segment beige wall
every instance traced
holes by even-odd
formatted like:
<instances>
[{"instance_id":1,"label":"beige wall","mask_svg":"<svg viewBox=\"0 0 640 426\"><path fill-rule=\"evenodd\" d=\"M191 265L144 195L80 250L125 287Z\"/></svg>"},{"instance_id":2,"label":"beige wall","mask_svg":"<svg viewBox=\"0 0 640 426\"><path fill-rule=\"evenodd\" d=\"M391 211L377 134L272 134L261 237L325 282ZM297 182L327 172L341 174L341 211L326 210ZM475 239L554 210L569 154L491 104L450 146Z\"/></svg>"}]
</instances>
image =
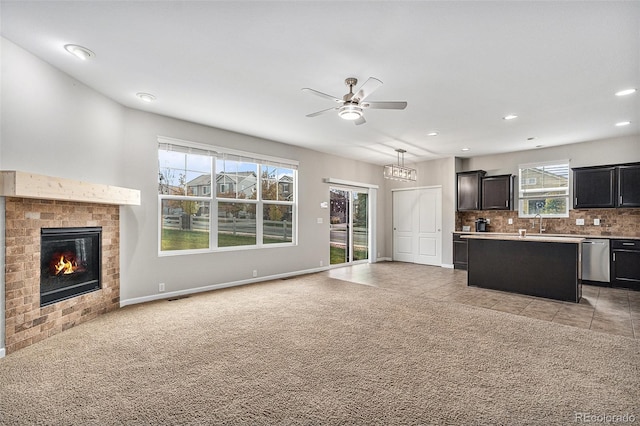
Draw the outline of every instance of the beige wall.
<instances>
[{"instance_id":1,"label":"beige wall","mask_svg":"<svg viewBox=\"0 0 640 426\"><path fill-rule=\"evenodd\" d=\"M124 185L141 189L142 206L128 208L122 214L122 274L121 293L123 299L136 301L158 294L158 283L165 282L167 292L182 292L198 288L252 280L252 270L258 270L258 278L317 269L329 265L329 209L321 208L321 202L329 202L329 184L324 182L325 177L383 186L382 167L325 154L276 142L199 125L139 111L127 109L125 115L125 144L129 147L123 159L126 172ZM299 181L298 246L211 253L183 256L158 257L158 228L159 224L157 185L157 139L158 135L299 161ZM378 191L377 228L384 229L383 207L386 203L384 193ZM385 247L384 232L377 232L377 246ZM322 224L317 223L319 218L324 219Z\"/></svg>"}]
</instances>

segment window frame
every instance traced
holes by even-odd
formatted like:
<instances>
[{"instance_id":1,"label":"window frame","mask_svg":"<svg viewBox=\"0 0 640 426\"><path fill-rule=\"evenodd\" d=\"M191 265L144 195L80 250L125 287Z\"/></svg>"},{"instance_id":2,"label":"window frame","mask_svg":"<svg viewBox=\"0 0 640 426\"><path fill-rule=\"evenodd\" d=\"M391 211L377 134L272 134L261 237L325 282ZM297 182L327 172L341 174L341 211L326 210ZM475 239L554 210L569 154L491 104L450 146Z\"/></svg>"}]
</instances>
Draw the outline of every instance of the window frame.
<instances>
[{"instance_id":1,"label":"window frame","mask_svg":"<svg viewBox=\"0 0 640 426\"><path fill-rule=\"evenodd\" d=\"M298 161L279 158L179 140L159 137L157 151L158 160L160 160L160 151L174 149L185 154L209 155L211 163L211 182L208 195L171 195L158 192L158 256L164 256L185 255L231 251L286 247L298 246ZM163 212L163 204L165 200L202 202L209 203L209 247L197 249L162 250ZM219 203L255 204L255 244L218 247L219 215ZM218 173L216 161L224 158L228 158L233 161L237 158L244 162L256 164L257 173L256 180L256 199L218 197L218 191L216 179ZM264 243L264 206L273 204L291 206L291 241L285 241L281 243ZM263 167L275 167L279 169L291 170L291 184L293 200L264 200L262 194L262 180L261 176Z\"/></svg>"},{"instance_id":2,"label":"window frame","mask_svg":"<svg viewBox=\"0 0 640 426\"><path fill-rule=\"evenodd\" d=\"M571 175L570 160L566 159L561 160L540 162L521 164L518 165L518 218L533 218L539 215L543 218L568 218L571 207L570 203L571 179ZM549 166L562 166L566 166L566 186L551 187L545 188L526 188L531 185L529 182L531 178L522 178L523 170L530 169L542 168L544 173L544 168ZM566 208L563 213L523 213L524 204L530 200L534 200L543 197L546 199L564 199ZM565 191L561 194L543 195L550 192L560 192Z\"/></svg>"}]
</instances>

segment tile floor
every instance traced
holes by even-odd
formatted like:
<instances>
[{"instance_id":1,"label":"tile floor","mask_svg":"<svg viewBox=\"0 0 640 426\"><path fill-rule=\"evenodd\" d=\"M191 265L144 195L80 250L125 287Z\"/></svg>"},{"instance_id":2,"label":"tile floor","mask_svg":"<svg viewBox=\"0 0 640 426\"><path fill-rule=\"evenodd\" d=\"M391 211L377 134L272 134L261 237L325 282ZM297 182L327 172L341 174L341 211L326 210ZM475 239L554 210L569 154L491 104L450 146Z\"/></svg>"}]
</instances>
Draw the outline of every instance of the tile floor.
<instances>
[{"instance_id":1,"label":"tile floor","mask_svg":"<svg viewBox=\"0 0 640 426\"><path fill-rule=\"evenodd\" d=\"M412 294L416 296L471 305L590 330L640 339L640 292L622 289L583 285L583 297L579 303L562 302L541 298L472 287L467 287L467 275L466 271L400 262L382 262L373 264L360 264L332 269L322 273L332 278Z\"/></svg>"}]
</instances>

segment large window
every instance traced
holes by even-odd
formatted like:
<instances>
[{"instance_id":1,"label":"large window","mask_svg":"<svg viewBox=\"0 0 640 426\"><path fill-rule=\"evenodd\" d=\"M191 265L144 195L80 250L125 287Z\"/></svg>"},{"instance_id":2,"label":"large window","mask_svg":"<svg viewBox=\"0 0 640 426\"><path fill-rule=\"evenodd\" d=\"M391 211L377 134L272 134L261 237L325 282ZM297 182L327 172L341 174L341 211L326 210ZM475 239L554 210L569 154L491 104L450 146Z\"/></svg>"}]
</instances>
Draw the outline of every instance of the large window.
<instances>
[{"instance_id":1,"label":"large window","mask_svg":"<svg viewBox=\"0 0 640 426\"><path fill-rule=\"evenodd\" d=\"M537 215L544 217L568 217L569 213L569 160L551 162L519 165L519 217L533 217Z\"/></svg>"},{"instance_id":2,"label":"large window","mask_svg":"<svg viewBox=\"0 0 640 426\"><path fill-rule=\"evenodd\" d=\"M160 213L159 250L161 254L172 254L245 248L295 244L297 200L296 193L297 163L280 159L262 158L248 153L225 152L221 149L209 150L199 147L160 142L158 151L159 169L158 180Z\"/></svg>"}]
</instances>

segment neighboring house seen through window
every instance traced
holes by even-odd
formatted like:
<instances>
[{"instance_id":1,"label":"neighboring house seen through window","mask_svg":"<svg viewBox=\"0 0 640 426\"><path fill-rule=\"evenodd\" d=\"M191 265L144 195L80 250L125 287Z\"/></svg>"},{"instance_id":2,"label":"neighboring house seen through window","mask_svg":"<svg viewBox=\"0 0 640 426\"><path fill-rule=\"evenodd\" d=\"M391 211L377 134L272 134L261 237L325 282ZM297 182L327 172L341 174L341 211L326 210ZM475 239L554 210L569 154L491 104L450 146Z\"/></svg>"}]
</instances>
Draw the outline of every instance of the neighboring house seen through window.
<instances>
[{"instance_id":1,"label":"neighboring house seen through window","mask_svg":"<svg viewBox=\"0 0 640 426\"><path fill-rule=\"evenodd\" d=\"M525 164L519 166L519 217L533 217L537 215L544 217L569 217L569 160L560 161L543 163Z\"/></svg>"},{"instance_id":2,"label":"neighboring house seen through window","mask_svg":"<svg viewBox=\"0 0 640 426\"><path fill-rule=\"evenodd\" d=\"M165 254L210 251L232 247L260 247L295 244L297 199L295 195L297 172L297 163L289 160L262 158L253 154L226 152L222 149L209 150L183 145L160 143L158 151L159 166L160 236L160 252Z\"/></svg>"}]
</instances>

